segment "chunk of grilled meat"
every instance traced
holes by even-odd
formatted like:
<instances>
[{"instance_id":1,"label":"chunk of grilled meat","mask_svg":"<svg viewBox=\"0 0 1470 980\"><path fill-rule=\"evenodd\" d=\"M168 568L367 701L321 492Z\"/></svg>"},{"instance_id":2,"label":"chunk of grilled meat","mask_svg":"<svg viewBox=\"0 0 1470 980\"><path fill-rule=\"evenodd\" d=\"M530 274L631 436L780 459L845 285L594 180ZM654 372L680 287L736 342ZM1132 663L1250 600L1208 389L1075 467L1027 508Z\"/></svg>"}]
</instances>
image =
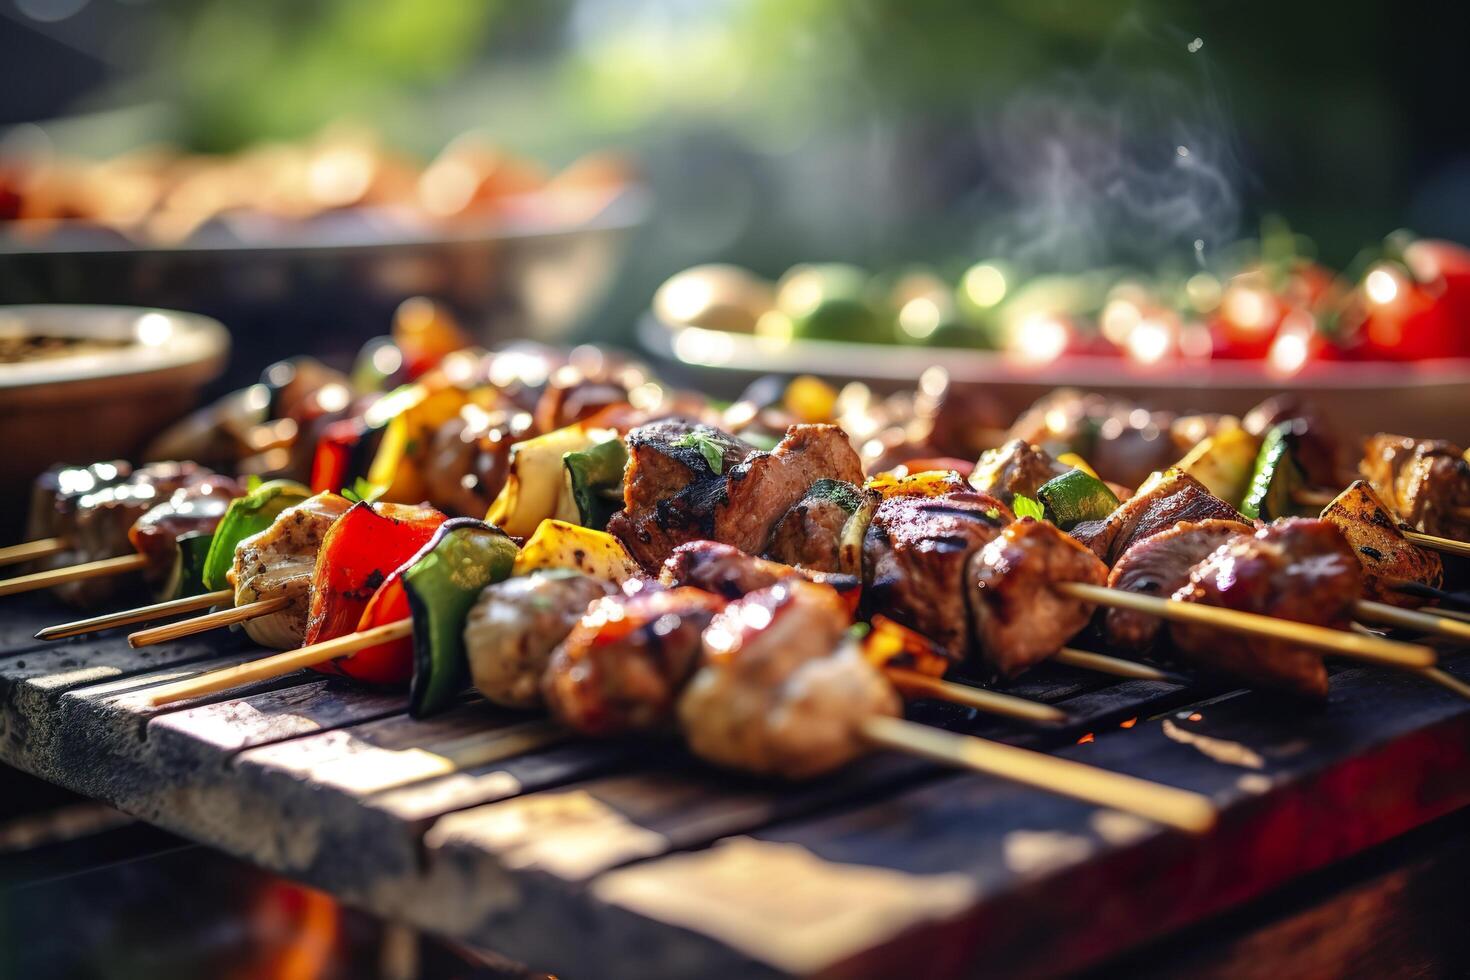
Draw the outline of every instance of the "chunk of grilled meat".
<instances>
[{"instance_id":1,"label":"chunk of grilled meat","mask_svg":"<svg viewBox=\"0 0 1470 980\"><path fill-rule=\"evenodd\" d=\"M1014 422L1006 437L1039 446L1054 455L1072 451L1087 459L1101 475L1129 486L1136 486L1154 472L1170 465L1188 449L1172 437L1171 428L1177 417L1170 413L1146 411L1133 402L1059 388L1040 399Z\"/></svg>"},{"instance_id":2,"label":"chunk of grilled meat","mask_svg":"<svg viewBox=\"0 0 1470 980\"><path fill-rule=\"evenodd\" d=\"M871 493L853 484L831 479L822 479L813 484L777 523L765 548L766 556L778 562L822 572L839 572L841 565L840 555L843 532L849 520Z\"/></svg>"},{"instance_id":3,"label":"chunk of grilled meat","mask_svg":"<svg viewBox=\"0 0 1470 980\"><path fill-rule=\"evenodd\" d=\"M702 663L679 700L678 715L690 749L707 760L748 771L797 779L811 777L839 767L865 751L861 724L874 715L898 716L902 703L893 688L845 634L849 622L839 598L829 588L793 579L753 593L727 607L704 632Z\"/></svg>"},{"instance_id":4,"label":"chunk of grilled meat","mask_svg":"<svg viewBox=\"0 0 1470 980\"><path fill-rule=\"evenodd\" d=\"M968 564L965 596L973 623L976 654L1000 676L1012 677L1053 654L1086 625L1094 609L1091 604L1056 593L1050 586L1064 581L1101 585L1107 580L1107 569L1092 553L1052 524L1027 518L1011 523L971 557Z\"/></svg>"},{"instance_id":5,"label":"chunk of grilled meat","mask_svg":"<svg viewBox=\"0 0 1470 980\"><path fill-rule=\"evenodd\" d=\"M1450 538L1470 537L1470 481L1470 468L1460 447L1443 440L1415 440L1408 437L1380 433L1367 440L1360 471L1380 497L1414 530Z\"/></svg>"},{"instance_id":6,"label":"chunk of grilled meat","mask_svg":"<svg viewBox=\"0 0 1470 980\"><path fill-rule=\"evenodd\" d=\"M70 550L45 560L44 566L53 568L125 555L134 551L129 535L134 523L158 504L166 501L177 491L214 477L213 471L189 462L153 463L134 471L128 479L85 495L77 501ZM132 587L134 582L126 577L109 576L66 583L52 590L63 602L80 607L97 605Z\"/></svg>"},{"instance_id":7,"label":"chunk of grilled meat","mask_svg":"<svg viewBox=\"0 0 1470 980\"><path fill-rule=\"evenodd\" d=\"M1175 593L1173 598L1335 628L1345 628L1350 624L1353 607L1362 589L1363 572L1351 546L1336 526L1318 519L1287 518L1221 546L1191 571L1189 582ZM1239 678L1255 686L1273 688L1316 699L1326 698L1329 684L1321 653L1282 641L1243 636L1195 624L1174 623L1170 631L1177 652L1200 666Z\"/></svg>"},{"instance_id":8,"label":"chunk of grilled meat","mask_svg":"<svg viewBox=\"0 0 1470 980\"><path fill-rule=\"evenodd\" d=\"M668 587L693 586L731 600L785 581L799 579L829 586L843 598L850 614L856 607L862 584L858 577L839 573L818 572L748 555L729 545L708 541L696 541L679 546L664 564L660 574L660 583Z\"/></svg>"},{"instance_id":9,"label":"chunk of grilled meat","mask_svg":"<svg viewBox=\"0 0 1470 980\"><path fill-rule=\"evenodd\" d=\"M633 595L619 593L593 602L566 638L553 651L542 679L542 694L550 711L564 723L584 734L603 735L658 728L669 718L680 692L699 662L701 633L726 602L711 593L692 588L667 589L647 582Z\"/></svg>"},{"instance_id":10,"label":"chunk of grilled meat","mask_svg":"<svg viewBox=\"0 0 1470 980\"><path fill-rule=\"evenodd\" d=\"M564 640L593 602L617 591L612 584L574 571L557 568L514 577L486 587L470 610L463 630L467 657L475 688L491 702L513 708L528 709L541 705L541 680L554 647Z\"/></svg>"},{"instance_id":11,"label":"chunk of grilled meat","mask_svg":"<svg viewBox=\"0 0 1470 980\"><path fill-rule=\"evenodd\" d=\"M242 626L249 637L263 646L279 649L291 649L301 645L305 637L310 603L310 587L317 556L327 531L353 504L335 493L323 492L283 511L268 528L240 542L236 547L229 579L235 590L235 606L282 597L290 600L286 608L270 615L247 620Z\"/></svg>"},{"instance_id":12,"label":"chunk of grilled meat","mask_svg":"<svg viewBox=\"0 0 1470 980\"><path fill-rule=\"evenodd\" d=\"M630 461L625 483L625 508L610 521L607 529L621 539L632 555L646 570L654 573L677 545L699 539L717 540L754 554L763 550L776 524L818 479L828 478L855 484L863 479L860 461L842 430L832 425L793 425L771 453L752 450L732 466L727 461L746 444L704 425L679 436L660 427L657 439L646 431L669 423L636 428L629 433ZM667 496L673 480L690 473L695 478ZM699 447L718 457L722 463L717 470ZM697 462L687 459L689 452L699 458Z\"/></svg>"},{"instance_id":13,"label":"chunk of grilled meat","mask_svg":"<svg viewBox=\"0 0 1470 980\"><path fill-rule=\"evenodd\" d=\"M1171 469L1146 482L1134 495L1120 504L1105 520L1079 523L1070 533L1107 564L1112 565L1135 543L1169 528L1181 521L1229 520L1244 523L1245 519L1235 508L1211 494L1199 481L1177 469Z\"/></svg>"},{"instance_id":14,"label":"chunk of grilled meat","mask_svg":"<svg viewBox=\"0 0 1470 980\"><path fill-rule=\"evenodd\" d=\"M970 484L977 490L990 494L1010 507L1016 495L1023 495L1034 499L1039 488L1050 479L1068 472L1070 468L1060 463L1042 448L1020 439L1011 439L1001 446L982 453L969 479Z\"/></svg>"},{"instance_id":15,"label":"chunk of grilled meat","mask_svg":"<svg viewBox=\"0 0 1470 980\"><path fill-rule=\"evenodd\" d=\"M1325 418L1311 405L1294 394L1288 393L1269 398L1252 409L1242 421L1243 427L1254 436L1263 437L1273 428L1284 422L1293 422L1293 457L1302 470L1309 484L1316 486L1333 487L1341 485L1342 477L1339 467L1340 447Z\"/></svg>"},{"instance_id":16,"label":"chunk of grilled meat","mask_svg":"<svg viewBox=\"0 0 1470 980\"><path fill-rule=\"evenodd\" d=\"M871 612L880 612L928 637L948 656L959 661L970 644L965 595L966 568L971 557L1015 518L1008 507L992 496L977 492L957 492L931 497L894 496L879 503L863 542L864 608Z\"/></svg>"},{"instance_id":17,"label":"chunk of grilled meat","mask_svg":"<svg viewBox=\"0 0 1470 980\"><path fill-rule=\"evenodd\" d=\"M468 406L434 432L424 474L429 502L446 513L479 517L484 515L506 481L509 471L509 457L512 444L533 435L530 415L513 409L486 412L473 404Z\"/></svg>"},{"instance_id":18,"label":"chunk of grilled meat","mask_svg":"<svg viewBox=\"0 0 1470 980\"><path fill-rule=\"evenodd\" d=\"M1222 545L1240 536L1254 533L1254 526L1231 520L1210 519L1202 521L1183 521L1169 529L1135 542L1113 566L1106 584L1120 590L1161 597L1170 597L1188 582L1192 569ZM1108 608L1102 619L1103 632L1109 644L1120 649L1143 652L1151 648L1161 633L1163 621L1154 616L1122 608Z\"/></svg>"},{"instance_id":19,"label":"chunk of grilled meat","mask_svg":"<svg viewBox=\"0 0 1470 980\"><path fill-rule=\"evenodd\" d=\"M1443 583L1443 562L1435 552L1416 546L1405 537L1396 518L1366 481L1358 480L1351 484L1322 511L1321 518L1337 526L1357 554L1364 571L1364 598L1402 606L1416 606L1422 602L1392 587L1395 583L1410 582L1438 589Z\"/></svg>"},{"instance_id":20,"label":"chunk of grilled meat","mask_svg":"<svg viewBox=\"0 0 1470 980\"><path fill-rule=\"evenodd\" d=\"M33 485L25 536L28 541L52 537L69 540L74 533L77 504L82 497L128 480L133 472L131 464L121 459L82 466L56 466L39 476Z\"/></svg>"},{"instance_id":21,"label":"chunk of grilled meat","mask_svg":"<svg viewBox=\"0 0 1470 980\"><path fill-rule=\"evenodd\" d=\"M233 479L219 475L211 475L177 490L166 500L150 509L132 525L128 533L129 541L135 549L150 560L144 574L150 584L160 585L170 574L178 552L177 539L187 533L212 533L233 500L242 495L243 490Z\"/></svg>"}]
</instances>

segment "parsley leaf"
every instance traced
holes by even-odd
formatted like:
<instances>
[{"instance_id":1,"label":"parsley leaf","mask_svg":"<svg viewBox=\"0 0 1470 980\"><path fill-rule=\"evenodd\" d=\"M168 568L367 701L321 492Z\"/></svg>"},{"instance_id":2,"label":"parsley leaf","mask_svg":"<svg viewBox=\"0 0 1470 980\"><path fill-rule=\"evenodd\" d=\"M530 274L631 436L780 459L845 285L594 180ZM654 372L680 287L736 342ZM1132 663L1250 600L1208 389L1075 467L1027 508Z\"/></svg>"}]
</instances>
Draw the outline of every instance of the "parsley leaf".
<instances>
[{"instance_id":1,"label":"parsley leaf","mask_svg":"<svg viewBox=\"0 0 1470 980\"><path fill-rule=\"evenodd\" d=\"M370 504L375 502L385 494L387 488L378 486L359 476L354 482L353 487L341 489L340 495L352 503L365 502Z\"/></svg>"},{"instance_id":2,"label":"parsley leaf","mask_svg":"<svg viewBox=\"0 0 1470 980\"><path fill-rule=\"evenodd\" d=\"M723 472L724 452L717 441L710 437L696 432L690 432L673 443L676 448L696 448L700 453L714 474L719 475Z\"/></svg>"},{"instance_id":3,"label":"parsley leaf","mask_svg":"<svg viewBox=\"0 0 1470 980\"><path fill-rule=\"evenodd\" d=\"M1018 519L1029 517L1039 520L1044 520L1044 506L1036 500L1024 495L1017 494L1013 501L1013 510Z\"/></svg>"}]
</instances>

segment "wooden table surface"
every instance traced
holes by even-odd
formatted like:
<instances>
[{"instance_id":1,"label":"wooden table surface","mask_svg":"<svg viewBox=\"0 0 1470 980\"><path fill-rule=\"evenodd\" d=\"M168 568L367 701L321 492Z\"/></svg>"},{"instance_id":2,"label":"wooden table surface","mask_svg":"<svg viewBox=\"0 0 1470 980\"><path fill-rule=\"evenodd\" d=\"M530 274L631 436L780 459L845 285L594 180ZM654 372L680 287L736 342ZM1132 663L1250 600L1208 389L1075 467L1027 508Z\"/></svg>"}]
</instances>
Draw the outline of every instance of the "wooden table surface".
<instances>
[{"instance_id":1,"label":"wooden table surface","mask_svg":"<svg viewBox=\"0 0 1470 980\"><path fill-rule=\"evenodd\" d=\"M134 652L118 633L42 646L29 638L38 627L69 617L46 600L9 601L0 612L0 759L171 830L319 887L371 911L492 948L571 977L739 976L922 977L1050 973L1097 965L1470 803L1470 703L1412 676L1357 666L1334 671L1332 700L1321 708L1288 704L1257 693L1152 682L1122 682L1054 667L1039 671L1011 690L1064 706L1073 720L1064 728L1029 731L944 705L916 703L910 717L1034 747L1206 793L1223 809L1218 829L1195 839L1132 817L890 754L875 755L830 778L797 786L752 779L695 763L672 741L593 742L571 739L538 717L501 711L472 696L429 721L410 720L401 694L356 690L310 672L159 711L145 708L140 694L151 686L260 655L230 633ZM1470 662L1446 662L1451 673L1470 678Z\"/></svg>"}]
</instances>

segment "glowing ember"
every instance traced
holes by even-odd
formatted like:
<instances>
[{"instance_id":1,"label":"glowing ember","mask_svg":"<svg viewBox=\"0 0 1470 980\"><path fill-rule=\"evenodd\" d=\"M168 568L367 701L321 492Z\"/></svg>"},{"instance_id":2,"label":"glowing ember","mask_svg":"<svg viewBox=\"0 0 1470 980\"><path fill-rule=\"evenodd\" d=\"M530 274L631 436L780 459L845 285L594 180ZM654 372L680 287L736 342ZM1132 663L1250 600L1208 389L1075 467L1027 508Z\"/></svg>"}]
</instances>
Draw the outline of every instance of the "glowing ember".
<instances>
[{"instance_id":1,"label":"glowing ember","mask_svg":"<svg viewBox=\"0 0 1470 980\"><path fill-rule=\"evenodd\" d=\"M1085 734L1078 739L1077 744L1085 744L1095 742L1095 734L1090 732Z\"/></svg>"},{"instance_id":2,"label":"glowing ember","mask_svg":"<svg viewBox=\"0 0 1470 980\"><path fill-rule=\"evenodd\" d=\"M1130 729L1136 725L1138 719L1136 716L1131 718L1127 719L1120 723L1120 727L1126 729Z\"/></svg>"}]
</instances>

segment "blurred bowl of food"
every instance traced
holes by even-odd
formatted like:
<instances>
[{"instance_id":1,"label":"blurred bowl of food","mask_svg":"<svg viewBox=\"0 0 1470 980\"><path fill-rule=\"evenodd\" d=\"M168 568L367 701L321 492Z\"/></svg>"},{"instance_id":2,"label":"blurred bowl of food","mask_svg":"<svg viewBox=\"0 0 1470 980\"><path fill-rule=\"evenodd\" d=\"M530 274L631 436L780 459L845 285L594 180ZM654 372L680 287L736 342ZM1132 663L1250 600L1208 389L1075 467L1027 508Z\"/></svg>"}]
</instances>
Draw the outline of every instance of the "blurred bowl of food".
<instances>
[{"instance_id":1,"label":"blurred bowl of food","mask_svg":"<svg viewBox=\"0 0 1470 980\"><path fill-rule=\"evenodd\" d=\"M153 148L95 161L45 151L0 158L0 294L15 302L147 305L200 312L229 324L238 347L251 351L248 368L303 352L344 363L363 341L378 331L404 297L422 294L441 298L483 344L524 336L553 342L565 336L600 300L617 271L629 233L647 216L649 196L626 161L612 154L591 154L553 174L472 134L456 139L431 161L419 161L385 148L370 134L334 129L308 141L260 146L221 158Z\"/></svg>"},{"instance_id":2,"label":"blurred bowl of food","mask_svg":"<svg viewBox=\"0 0 1470 980\"><path fill-rule=\"evenodd\" d=\"M952 276L919 267L875 275L842 263L796 265L774 282L733 266L698 266L676 274L659 289L639 328L642 345L657 358L696 370L751 375L816 372L828 377L860 379L883 391L901 387L936 365L955 381L981 384L1013 414L1058 385L1141 398L1161 408L1239 414L1266 397L1286 390L1302 393L1354 432L1398 428L1462 439L1470 407L1470 250L1451 243L1391 237L1380 258L1340 275L1299 256L1241 261L1229 275L1192 272L1144 276L1133 270L1100 269L1074 275L1029 275L996 259L974 264Z\"/></svg>"},{"instance_id":3,"label":"blurred bowl of food","mask_svg":"<svg viewBox=\"0 0 1470 980\"><path fill-rule=\"evenodd\" d=\"M219 322L203 316L158 309L98 306L39 305L35 306L0 306L0 446L0 505L6 515L19 515L32 478L56 462L82 462L133 456L161 428L196 405L202 389L223 371L230 345L229 334ZM14 522L7 519L0 526L11 528Z\"/></svg>"}]
</instances>

